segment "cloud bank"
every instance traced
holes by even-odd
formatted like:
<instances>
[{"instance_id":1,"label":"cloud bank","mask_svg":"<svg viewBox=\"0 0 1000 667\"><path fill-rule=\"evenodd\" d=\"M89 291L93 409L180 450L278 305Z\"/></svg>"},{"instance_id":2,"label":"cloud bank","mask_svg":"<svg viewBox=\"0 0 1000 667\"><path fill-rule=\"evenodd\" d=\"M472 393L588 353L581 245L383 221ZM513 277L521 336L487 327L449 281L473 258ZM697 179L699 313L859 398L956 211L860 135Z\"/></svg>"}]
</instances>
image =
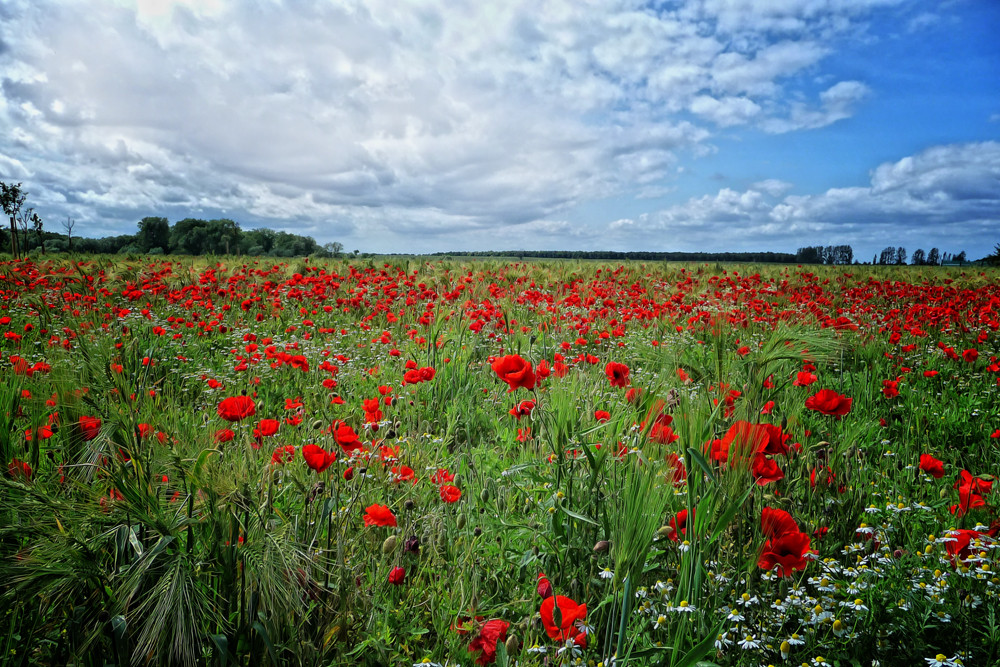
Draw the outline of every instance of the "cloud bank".
<instances>
[{"instance_id":1,"label":"cloud bank","mask_svg":"<svg viewBox=\"0 0 1000 667\"><path fill-rule=\"evenodd\" d=\"M713 138L740 128L777 135L820 128L852 116L873 93L865 81L833 78L823 65L843 42L863 37L872 14L899 6L904 0L784 0L767 4L745 0L700 0L662 4L617 0L487 3L468 0L296 2L273 0L101 0L85 3L50 0L12 0L0 5L0 123L10 131L0 138L0 175L24 182L43 215L76 217L89 235L132 232L137 218L152 214L228 216L250 226L282 227L371 249L403 251L495 246L517 234L543 247L596 244L605 230L573 222L574 211L600 199L654 196L668 191L682 165L717 150ZM646 216L633 230L747 219L772 230L843 224L855 212L874 219L904 210L931 211L935 192L981 194L988 181L943 181L903 162L878 168L862 202L844 190L768 203L791 185L774 182L740 193L726 191ZM951 179L982 178L982 167L951 165ZM959 150L944 147L913 158L919 164Z\"/></svg>"}]
</instances>

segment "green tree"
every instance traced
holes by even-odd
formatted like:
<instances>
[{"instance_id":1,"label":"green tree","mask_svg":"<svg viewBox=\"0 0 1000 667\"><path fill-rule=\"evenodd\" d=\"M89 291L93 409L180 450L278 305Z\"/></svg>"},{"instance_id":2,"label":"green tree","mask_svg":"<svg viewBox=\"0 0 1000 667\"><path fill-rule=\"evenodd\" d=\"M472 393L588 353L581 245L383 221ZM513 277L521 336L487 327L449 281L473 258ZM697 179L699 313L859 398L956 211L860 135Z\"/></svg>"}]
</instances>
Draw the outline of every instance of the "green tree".
<instances>
[{"instance_id":1,"label":"green tree","mask_svg":"<svg viewBox=\"0 0 1000 667\"><path fill-rule=\"evenodd\" d=\"M11 252L16 257L20 257L20 247L18 241L15 219L21 215L21 210L26 199L27 193L22 190L21 183L11 184L0 182L0 206L2 206L4 213L9 216L11 235Z\"/></svg>"},{"instance_id":2,"label":"green tree","mask_svg":"<svg viewBox=\"0 0 1000 667\"><path fill-rule=\"evenodd\" d=\"M168 220L163 217L145 217L138 224L138 233L137 235L138 245L142 252L147 253L151 250L157 248L167 250L170 245L170 228Z\"/></svg>"}]
</instances>

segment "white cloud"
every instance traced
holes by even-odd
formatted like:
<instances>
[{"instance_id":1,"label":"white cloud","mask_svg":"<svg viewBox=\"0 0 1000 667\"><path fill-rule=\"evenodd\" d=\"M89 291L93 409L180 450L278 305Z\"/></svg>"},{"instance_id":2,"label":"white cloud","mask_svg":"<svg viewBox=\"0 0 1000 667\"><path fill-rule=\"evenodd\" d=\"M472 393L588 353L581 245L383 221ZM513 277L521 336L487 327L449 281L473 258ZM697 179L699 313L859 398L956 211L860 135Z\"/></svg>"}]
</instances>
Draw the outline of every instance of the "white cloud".
<instances>
[{"instance_id":1,"label":"white cloud","mask_svg":"<svg viewBox=\"0 0 1000 667\"><path fill-rule=\"evenodd\" d=\"M533 233L544 234L575 205L612 196L660 196L669 189L682 161L714 151L711 141L717 127L758 126L774 133L819 127L849 116L868 90L862 82L842 81L820 94L814 106L784 103L803 84L794 77L818 70L834 48L833 38L864 20L869 10L892 0L782 0L763 4L746 0L695 0L655 11L639 0L520 2L353 0L285 3L278 0L7 0L0 7L0 125L13 129L0 137L0 169L25 180L39 207L58 217L69 214L93 227L93 233L133 231L135 219L165 210L228 216L301 229L312 223L320 241L346 234L368 242L378 231L384 248L409 248L413 236L470 235L534 221Z\"/></svg>"},{"instance_id":2,"label":"white cloud","mask_svg":"<svg viewBox=\"0 0 1000 667\"><path fill-rule=\"evenodd\" d=\"M725 189L647 215L640 223L616 221L607 226L611 233L640 236L669 234L681 242L669 249L698 249L698 244L725 235L731 248L753 249L784 248L789 251L803 245L856 243L858 248L883 247L886 243L928 247L965 248L978 258L982 237L997 233L1000 220L1000 141L936 146L894 162L884 163L873 169L869 186L831 189L816 195L790 195L778 199L791 185L778 181L764 181L743 192Z\"/></svg>"}]
</instances>

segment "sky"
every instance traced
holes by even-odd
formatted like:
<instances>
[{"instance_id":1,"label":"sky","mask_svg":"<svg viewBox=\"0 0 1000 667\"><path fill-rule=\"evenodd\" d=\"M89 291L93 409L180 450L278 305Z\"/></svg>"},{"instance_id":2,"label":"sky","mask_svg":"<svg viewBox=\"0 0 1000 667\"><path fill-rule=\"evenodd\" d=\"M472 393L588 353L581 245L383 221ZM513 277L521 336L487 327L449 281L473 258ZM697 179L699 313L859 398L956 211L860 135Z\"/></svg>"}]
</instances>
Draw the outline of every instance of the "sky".
<instances>
[{"instance_id":1,"label":"sky","mask_svg":"<svg viewBox=\"0 0 1000 667\"><path fill-rule=\"evenodd\" d=\"M245 230L263 227L290 231L366 252L395 253L519 249L794 252L800 246L849 244L862 261L891 246L985 256L1000 242L1000 5L996 0L78 0L1 0L0 5L0 181L21 183L51 232L72 216L78 237L133 233L141 217L231 218Z\"/></svg>"}]
</instances>

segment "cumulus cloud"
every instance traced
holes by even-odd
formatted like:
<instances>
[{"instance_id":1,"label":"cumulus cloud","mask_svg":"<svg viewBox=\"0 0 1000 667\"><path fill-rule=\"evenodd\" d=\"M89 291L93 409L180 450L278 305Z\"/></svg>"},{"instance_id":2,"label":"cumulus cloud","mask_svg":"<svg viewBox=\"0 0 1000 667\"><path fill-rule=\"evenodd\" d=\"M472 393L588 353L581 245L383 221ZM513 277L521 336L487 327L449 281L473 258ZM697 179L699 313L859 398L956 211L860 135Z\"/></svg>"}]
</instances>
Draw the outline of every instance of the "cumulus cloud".
<instances>
[{"instance_id":1,"label":"cumulus cloud","mask_svg":"<svg viewBox=\"0 0 1000 667\"><path fill-rule=\"evenodd\" d=\"M280 0L99 0L88 4L57 0L9 0L0 5L0 124L12 130L0 136L2 177L23 179L43 214L73 216L89 225L86 234L132 232L136 218L166 211L235 217L245 223L313 230L319 240L350 237L383 249L409 249L415 236L492 241L513 224L537 234L580 232L551 226L581 203L616 196L657 196L668 190L681 162L711 152L716 129L752 125L774 133L816 128L849 116L869 91L862 81L841 81L821 93L813 105L783 101L799 95L797 75L817 70L834 49L834 37L865 21L870 11L893 0L785 0L763 3L740 0L695 0L656 10L637 0L484 3L471 0L406 3L390 0L288 3Z\"/></svg>"},{"instance_id":2,"label":"cumulus cloud","mask_svg":"<svg viewBox=\"0 0 1000 667\"><path fill-rule=\"evenodd\" d=\"M995 232L1000 215L1000 141L936 146L894 162L877 165L867 186L831 189L819 194L781 196L790 184L764 180L741 193L727 188L648 215L639 222L614 221L608 227L610 232L621 234L660 234L666 232L679 239L683 249L697 249L699 243L724 234L737 247L746 249L779 248L792 250L801 245L855 243L857 248L868 250L888 244L951 248L966 247L972 256L982 250L977 239Z\"/></svg>"}]
</instances>

